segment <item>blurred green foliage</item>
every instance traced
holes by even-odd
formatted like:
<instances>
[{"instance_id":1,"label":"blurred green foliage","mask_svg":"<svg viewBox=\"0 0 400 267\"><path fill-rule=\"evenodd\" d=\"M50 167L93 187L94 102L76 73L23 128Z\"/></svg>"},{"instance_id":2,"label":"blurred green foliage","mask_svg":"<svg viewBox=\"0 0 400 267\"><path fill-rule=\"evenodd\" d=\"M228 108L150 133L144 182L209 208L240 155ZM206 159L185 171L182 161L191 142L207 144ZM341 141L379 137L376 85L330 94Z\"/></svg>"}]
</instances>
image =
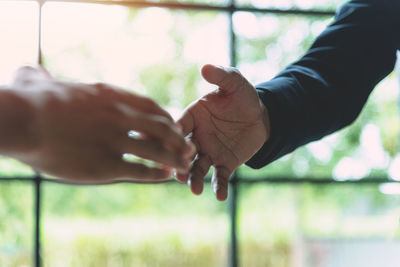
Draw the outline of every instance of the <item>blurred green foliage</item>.
<instances>
[{"instance_id":1,"label":"blurred green foliage","mask_svg":"<svg viewBox=\"0 0 400 267\"><path fill-rule=\"evenodd\" d=\"M121 184L102 186L89 186L85 187L54 184L49 183L45 185L43 203L47 215L59 217L78 217L97 219L114 217L119 215L128 216L148 216L152 214L157 214L160 216L169 216L196 215L201 212L206 212L207 214L215 216L222 213L226 210L226 203L216 203L209 184L205 186L204 194L199 198L194 198L187 186L173 182L171 183L157 186L153 185L142 185L125 183ZM188 208L188 204L186 200L191 202L191 208Z\"/></svg>"},{"instance_id":2,"label":"blurred green foliage","mask_svg":"<svg viewBox=\"0 0 400 267\"><path fill-rule=\"evenodd\" d=\"M199 68L198 64L189 64L183 68L175 65L177 64L165 63L167 64L156 65L143 69L140 73L140 78L142 83L147 90L147 95L152 98L157 100L158 103L164 106L168 106L173 104L179 108L184 108L196 99L198 98L197 91L193 89L193 84L197 84L200 78L198 74Z\"/></svg>"},{"instance_id":3,"label":"blurred green foliage","mask_svg":"<svg viewBox=\"0 0 400 267\"><path fill-rule=\"evenodd\" d=\"M9 182L0 182L0 266L20 267L32 260L32 255L31 244L33 244L33 199L33 185L22 182L18 182L9 180Z\"/></svg>"},{"instance_id":4,"label":"blurred green foliage","mask_svg":"<svg viewBox=\"0 0 400 267\"><path fill-rule=\"evenodd\" d=\"M81 236L72 243L68 245L70 249L67 254L62 263L57 264L60 260L60 254L55 251L56 247L48 248L45 252L48 259L44 266L86 266L90 267L121 266L183 266L223 266L225 261L221 247L218 249L218 244L214 244L198 242L194 244L185 244L178 236L166 234L140 243L141 244L131 244L126 241L110 246L110 240L115 239L111 237ZM74 254L74 258L69 256Z\"/></svg>"}]
</instances>

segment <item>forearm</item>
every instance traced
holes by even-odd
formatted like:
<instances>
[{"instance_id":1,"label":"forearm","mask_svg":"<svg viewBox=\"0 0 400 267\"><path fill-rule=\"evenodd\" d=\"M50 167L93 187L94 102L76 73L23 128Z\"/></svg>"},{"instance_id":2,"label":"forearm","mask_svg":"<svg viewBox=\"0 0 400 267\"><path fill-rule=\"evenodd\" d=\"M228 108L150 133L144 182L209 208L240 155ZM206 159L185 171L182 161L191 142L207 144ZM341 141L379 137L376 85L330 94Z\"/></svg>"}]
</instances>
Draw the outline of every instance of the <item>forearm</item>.
<instances>
[{"instance_id":1,"label":"forearm","mask_svg":"<svg viewBox=\"0 0 400 267\"><path fill-rule=\"evenodd\" d=\"M20 96L18 92L8 87L0 87L0 154L11 156L27 152L32 149L35 143L34 124L34 115L33 108L25 97Z\"/></svg>"},{"instance_id":2,"label":"forearm","mask_svg":"<svg viewBox=\"0 0 400 267\"><path fill-rule=\"evenodd\" d=\"M263 147L248 163L251 167L259 168L292 151L304 144L321 138L351 123L358 115L376 84L392 71L396 57L396 44L393 34L396 30L395 23L397 16L389 16L392 9L400 10L399 5L392 1L385 2L373 1L352 1L339 11L334 23L323 32L305 55L298 61L291 65L272 80L256 86L260 97L269 110L271 123L271 138ZM389 2L394 4L388 7Z\"/></svg>"}]
</instances>

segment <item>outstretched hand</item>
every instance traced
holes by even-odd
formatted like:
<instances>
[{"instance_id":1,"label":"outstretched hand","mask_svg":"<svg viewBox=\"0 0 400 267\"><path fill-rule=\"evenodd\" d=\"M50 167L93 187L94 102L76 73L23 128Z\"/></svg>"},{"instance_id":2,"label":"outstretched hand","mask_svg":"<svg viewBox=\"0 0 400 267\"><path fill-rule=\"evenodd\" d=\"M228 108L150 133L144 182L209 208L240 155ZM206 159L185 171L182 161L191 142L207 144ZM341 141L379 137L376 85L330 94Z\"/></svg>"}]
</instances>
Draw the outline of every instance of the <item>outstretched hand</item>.
<instances>
[{"instance_id":1,"label":"outstretched hand","mask_svg":"<svg viewBox=\"0 0 400 267\"><path fill-rule=\"evenodd\" d=\"M186 141L168 113L149 98L136 95L107 84L89 84L65 82L53 78L42 68L25 67L19 70L9 90L1 90L0 126L3 130L0 134L0 154L13 157L28 164L37 170L59 177L82 181L106 181L117 178L128 178L148 181L169 179L170 167L188 170L193 147ZM157 162L164 166L149 167L139 163L128 163L121 158L124 153L128 153ZM137 138L128 137L128 132L133 130L140 134Z\"/></svg>"},{"instance_id":2,"label":"outstretched hand","mask_svg":"<svg viewBox=\"0 0 400 267\"><path fill-rule=\"evenodd\" d=\"M228 68L212 65L205 65L202 69L202 75L209 83L219 86L216 90L206 95L190 105L178 121L182 127L183 133L196 145L197 153L194 158L192 167L188 173L178 172L177 179L183 183L188 183L193 194L201 194L203 190L204 178L211 166L215 167L212 177L212 186L218 200L222 201L227 198L229 178L240 165L247 161L259 150L269 137L269 120L267 110L259 98L255 89L241 74L236 68Z\"/></svg>"}]
</instances>

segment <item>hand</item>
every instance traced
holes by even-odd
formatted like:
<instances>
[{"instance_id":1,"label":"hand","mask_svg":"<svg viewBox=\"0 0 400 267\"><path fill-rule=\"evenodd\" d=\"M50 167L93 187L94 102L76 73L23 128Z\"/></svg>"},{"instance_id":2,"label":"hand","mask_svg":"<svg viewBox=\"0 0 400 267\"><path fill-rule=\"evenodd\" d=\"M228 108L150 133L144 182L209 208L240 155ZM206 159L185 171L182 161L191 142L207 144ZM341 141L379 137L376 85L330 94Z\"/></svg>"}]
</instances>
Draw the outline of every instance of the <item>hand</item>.
<instances>
[{"instance_id":1,"label":"hand","mask_svg":"<svg viewBox=\"0 0 400 267\"><path fill-rule=\"evenodd\" d=\"M225 68L212 65L205 65L202 69L202 75L209 83L219 86L216 90L206 95L190 105L178 121L182 127L184 135L188 135L190 140L196 145L197 151L190 173L178 172L177 179L183 183L188 182L193 194L202 194L204 178L210 167L215 166L212 178L212 186L218 200L222 201L226 199L228 194L228 181L235 169L248 160L259 150L269 137L269 122L267 110L260 100L254 87L234 68Z\"/></svg>"},{"instance_id":2,"label":"hand","mask_svg":"<svg viewBox=\"0 0 400 267\"><path fill-rule=\"evenodd\" d=\"M4 90L2 94L9 94L11 102L8 112L2 112L2 119L6 114L19 120L13 122L8 135L1 134L1 140L8 140L7 145L0 146L0 152L5 155L14 157L28 164L37 170L59 177L83 181L103 181L119 178L132 178L142 180L160 180L169 178L170 172L169 167L149 167L136 163L128 163L121 158L124 153L128 153L182 170L189 168L189 159L194 149L185 140L180 131L175 126L170 115L150 99L132 94L107 84L88 84L64 82L54 79L43 69L39 68L24 67L18 71L10 90ZM130 138L127 133L132 130L140 134L138 138Z\"/></svg>"}]
</instances>

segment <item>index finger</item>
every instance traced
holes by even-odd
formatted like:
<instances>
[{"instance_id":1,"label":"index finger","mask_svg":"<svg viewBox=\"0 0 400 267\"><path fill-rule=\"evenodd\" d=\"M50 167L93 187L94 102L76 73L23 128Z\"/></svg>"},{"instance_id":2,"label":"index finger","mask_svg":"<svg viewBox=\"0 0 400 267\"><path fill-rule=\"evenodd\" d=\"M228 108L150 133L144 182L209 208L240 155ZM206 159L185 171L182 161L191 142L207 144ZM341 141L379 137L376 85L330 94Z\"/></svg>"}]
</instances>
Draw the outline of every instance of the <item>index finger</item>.
<instances>
[{"instance_id":1,"label":"index finger","mask_svg":"<svg viewBox=\"0 0 400 267\"><path fill-rule=\"evenodd\" d=\"M157 168L153 167L149 167L139 163L129 163L121 161L122 162L118 162L114 170L115 176L118 177L122 177L134 179L140 181L165 181L169 179L170 173L168 169Z\"/></svg>"},{"instance_id":2,"label":"index finger","mask_svg":"<svg viewBox=\"0 0 400 267\"><path fill-rule=\"evenodd\" d=\"M144 113L150 113L150 114L162 116L166 118L171 121L173 121L173 120L170 114L161 107L161 106L151 99L143 96L141 96L127 92L126 96L124 99L120 99L127 104L133 105L132 106L132 107Z\"/></svg>"},{"instance_id":3,"label":"index finger","mask_svg":"<svg viewBox=\"0 0 400 267\"><path fill-rule=\"evenodd\" d=\"M150 137L155 138L170 146L176 150L185 153L192 150L191 145L187 143L185 139L181 134L174 124L165 118L161 116L135 112L136 113L131 113L128 117L120 121L123 125L126 131L134 130L140 133L143 133Z\"/></svg>"},{"instance_id":4,"label":"index finger","mask_svg":"<svg viewBox=\"0 0 400 267\"><path fill-rule=\"evenodd\" d=\"M101 91L101 93L108 97L116 99L122 103L132 108L141 112L156 115L162 116L166 118L171 121L173 120L170 114L162 108L154 101L150 98L133 93L125 90L117 86L109 84L101 83L95 83L94 86Z\"/></svg>"}]
</instances>

